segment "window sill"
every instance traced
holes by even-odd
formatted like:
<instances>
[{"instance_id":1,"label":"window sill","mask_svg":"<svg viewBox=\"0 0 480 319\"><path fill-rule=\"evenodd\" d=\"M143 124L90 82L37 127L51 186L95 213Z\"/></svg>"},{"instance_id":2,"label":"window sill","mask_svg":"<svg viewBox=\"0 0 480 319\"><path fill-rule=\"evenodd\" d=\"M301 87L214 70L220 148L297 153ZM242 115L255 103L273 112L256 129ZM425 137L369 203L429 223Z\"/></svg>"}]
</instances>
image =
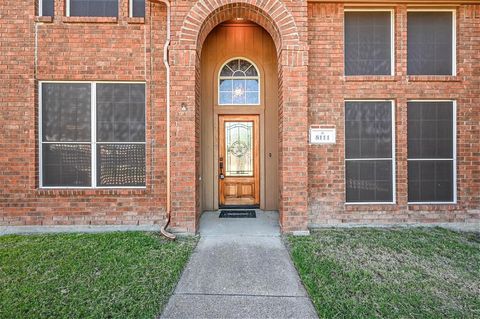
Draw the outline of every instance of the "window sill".
<instances>
[{"instance_id":1,"label":"window sill","mask_svg":"<svg viewBox=\"0 0 480 319\"><path fill-rule=\"evenodd\" d=\"M35 22L44 23L52 23L53 21L53 16L36 16L35 18Z\"/></svg>"},{"instance_id":2,"label":"window sill","mask_svg":"<svg viewBox=\"0 0 480 319\"><path fill-rule=\"evenodd\" d=\"M128 24L145 24L145 18L143 17L128 17L126 20Z\"/></svg>"},{"instance_id":3,"label":"window sill","mask_svg":"<svg viewBox=\"0 0 480 319\"><path fill-rule=\"evenodd\" d=\"M460 82L461 80L459 76L445 75L407 75L407 81L410 82Z\"/></svg>"},{"instance_id":4,"label":"window sill","mask_svg":"<svg viewBox=\"0 0 480 319\"><path fill-rule=\"evenodd\" d=\"M395 82L398 80L396 76L388 75L364 75L354 76L348 75L350 76L344 76L344 81L347 82Z\"/></svg>"},{"instance_id":5,"label":"window sill","mask_svg":"<svg viewBox=\"0 0 480 319\"><path fill-rule=\"evenodd\" d=\"M78 17L74 16L76 17L63 17L63 22L66 23L117 23L119 18L115 17Z\"/></svg>"},{"instance_id":6,"label":"window sill","mask_svg":"<svg viewBox=\"0 0 480 319\"><path fill-rule=\"evenodd\" d=\"M41 196L52 197L61 196L65 197L82 195L85 196L124 195L144 195L148 194L146 187L132 188L90 188L84 187L86 188L38 188L36 191L37 195Z\"/></svg>"}]
</instances>

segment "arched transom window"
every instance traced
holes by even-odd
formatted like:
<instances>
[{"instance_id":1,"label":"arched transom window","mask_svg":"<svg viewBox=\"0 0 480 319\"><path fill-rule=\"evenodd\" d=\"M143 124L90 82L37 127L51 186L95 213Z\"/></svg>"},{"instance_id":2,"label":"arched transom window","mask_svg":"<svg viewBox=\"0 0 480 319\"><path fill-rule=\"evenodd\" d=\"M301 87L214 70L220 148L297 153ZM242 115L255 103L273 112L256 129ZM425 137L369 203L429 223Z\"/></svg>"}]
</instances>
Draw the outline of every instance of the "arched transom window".
<instances>
[{"instance_id":1,"label":"arched transom window","mask_svg":"<svg viewBox=\"0 0 480 319\"><path fill-rule=\"evenodd\" d=\"M257 69L254 64L244 59L236 58L225 63L221 69L219 77L219 88L218 99L220 105L260 105L260 93L259 74Z\"/></svg>"}]
</instances>

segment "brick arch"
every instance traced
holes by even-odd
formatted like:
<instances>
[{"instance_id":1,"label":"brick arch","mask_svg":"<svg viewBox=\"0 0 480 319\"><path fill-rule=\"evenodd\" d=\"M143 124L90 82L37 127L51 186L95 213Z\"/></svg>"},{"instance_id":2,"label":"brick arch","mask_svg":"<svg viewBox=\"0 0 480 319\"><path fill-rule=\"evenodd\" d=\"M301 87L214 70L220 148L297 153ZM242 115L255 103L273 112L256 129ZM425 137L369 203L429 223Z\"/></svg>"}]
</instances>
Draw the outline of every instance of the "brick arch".
<instances>
[{"instance_id":1,"label":"brick arch","mask_svg":"<svg viewBox=\"0 0 480 319\"><path fill-rule=\"evenodd\" d=\"M287 47L299 47L299 35L295 21L293 17L283 2L276 0L272 1L256 0L226 0L222 1L212 0L203 0L198 2L193 6L184 20L180 34L180 45L188 46L191 45L200 53L204 41L212 29L222 22L239 17L249 20L258 24L264 28L272 37L278 52Z\"/></svg>"}]
</instances>

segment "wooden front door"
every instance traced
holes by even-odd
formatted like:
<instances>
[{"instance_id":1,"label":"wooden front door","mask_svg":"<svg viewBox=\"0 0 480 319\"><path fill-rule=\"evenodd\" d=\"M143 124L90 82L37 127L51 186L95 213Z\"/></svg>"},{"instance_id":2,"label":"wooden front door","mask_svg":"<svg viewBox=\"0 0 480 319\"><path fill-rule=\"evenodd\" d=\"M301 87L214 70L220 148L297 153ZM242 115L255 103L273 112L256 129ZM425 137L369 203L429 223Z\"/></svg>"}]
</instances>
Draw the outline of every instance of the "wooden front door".
<instances>
[{"instance_id":1,"label":"wooden front door","mask_svg":"<svg viewBox=\"0 0 480 319\"><path fill-rule=\"evenodd\" d=\"M219 115L219 156L218 160L219 176L219 206L255 205L259 205L260 201L259 190L259 168L260 164L259 159L259 119L258 115Z\"/></svg>"}]
</instances>

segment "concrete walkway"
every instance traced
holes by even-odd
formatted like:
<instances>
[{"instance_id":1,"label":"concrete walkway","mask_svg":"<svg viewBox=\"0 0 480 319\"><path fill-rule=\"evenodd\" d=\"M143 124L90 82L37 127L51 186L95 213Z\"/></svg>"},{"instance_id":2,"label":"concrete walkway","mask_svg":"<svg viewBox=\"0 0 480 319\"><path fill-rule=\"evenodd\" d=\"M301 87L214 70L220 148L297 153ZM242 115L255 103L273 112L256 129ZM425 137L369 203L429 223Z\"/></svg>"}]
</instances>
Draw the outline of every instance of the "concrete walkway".
<instances>
[{"instance_id":1,"label":"concrete walkway","mask_svg":"<svg viewBox=\"0 0 480 319\"><path fill-rule=\"evenodd\" d=\"M161 318L317 318L315 310L302 285L287 251L280 238L277 212L257 212L257 219L244 218L218 219L218 212L203 213L200 224L200 232L201 238L180 280L163 313Z\"/></svg>"}]
</instances>

